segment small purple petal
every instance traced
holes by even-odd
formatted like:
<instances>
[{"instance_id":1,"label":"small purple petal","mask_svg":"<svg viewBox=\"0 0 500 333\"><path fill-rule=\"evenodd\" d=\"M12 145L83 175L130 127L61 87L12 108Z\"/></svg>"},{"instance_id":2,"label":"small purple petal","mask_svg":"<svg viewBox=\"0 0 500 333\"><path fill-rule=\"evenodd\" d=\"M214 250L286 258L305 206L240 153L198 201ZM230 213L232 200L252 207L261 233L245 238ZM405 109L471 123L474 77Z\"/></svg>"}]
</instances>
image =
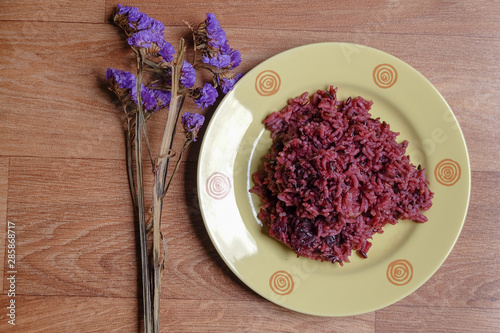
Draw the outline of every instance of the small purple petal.
<instances>
[{"instance_id":1,"label":"small purple petal","mask_svg":"<svg viewBox=\"0 0 500 333\"><path fill-rule=\"evenodd\" d=\"M230 54L230 53L232 50L229 45L227 41L222 45L221 45L220 49L220 53L223 54Z\"/></svg>"},{"instance_id":2,"label":"small purple petal","mask_svg":"<svg viewBox=\"0 0 500 333\"><path fill-rule=\"evenodd\" d=\"M192 65L188 62L184 61L182 66L181 73L180 81L184 87L191 88L194 86L196 79L196 72Z\"/></svg>"},{"instance_id":3,"label":"small purple petal","mask_svg":"<svg viewBox=\"0 0 500 333\"><path fill-rule=\"evenodd\" d=\"M156 99L157 107L158 110L169 106L171 98L171 92L169 91L160 90L156 89L152 89L149 91L151 91Z\"/></svg>"},{"instance_id":4,"label":"small purple petal","mask_svg":"<svg viewBox=\"0 0 500 333\"><path fill-rule=\"evenodd\" d=\"M117 5L117 9L118 9L117 13L120 15L122 15L128 13L132 7L122 6L124 5L118 4Z\"/></svg>"},{"instance_id":5,"label":"small purple petal","mask_svg":"<svg viewBox=\"0 0 500 333\"><path fill-rule=\"evenodd\" d=\"M143 104L144 108L144 112L151 111L155 111L156 105L157 107L157 102L155 97L152 91L146 87L142 86L141 93L141 100Z\"/></svg>"},{"instance_id":6,"label":"small purple petal","mask_svg":"<svg viewBox=\"0 0 500 333\"><path fill-rule=\"evenodd\" d=\"M232 50L230 54L231 62L230 69L233 69L239 66L241 62L242 61L240 52L237 50Z\"/></svg>"},{"instance_id":7,"label":"small purple petal","mask_svg":"<svg viewBox=\"0 0 500 333\"><path fill-rule=\"evenodd\" d=\"M163 37L165 29L164 25L160 21L154 20L153 20L151 24L147 29L151 31L155 34L160 35Z\"/></svg>"},{"instance_id":8,"label":"small purple petal","mask_svg":"<svg viewBox=\"0 0 500 333\"><path fill-rule=\"evenodd\" d=\"M215 14L211 13L207 13L206 16L206 20L207 32L210 32L216 30L220 28L220 24Z\"/></svg>"},{"instance_id":9,"label":"small purple petal","mask_svg":"<svg viewBox=\"0 0 500 333\"><path fill-rule=\"evenodd\" d=\"M202 58L202 62L209 64L219 69L223 68L228 67L231 65L231 59L230 55L226 55L218 53L213 56L213 57L208 58L210 57L204 55Z\"/></svg>"},{"instance_id":10,"label":"small purple petal","mask_svg":"<svg viewBox=\"0 0 500 333\"><path fill-rule=\"evenodd\" d=\"M207 12L206 28L207 32L208 44L215 48L219 48L227 42L226 32L221 28L220 24L216 18L214 14L208 13Z\"/></svg>"},{"instance_id":11,"label":"small purple petal","mask_svg":"<svg viewBox=\"0 0 500 333\"><path fill-rule=\"evenodd\" d=\"M106 71L105 77L107 78L105 79L109 81L113 76L114 69L110 68L109 67Z\"/></svg>"},{"instance_id":12,"label":"small purple petal","mask_svg":"<svg viewBox=\"0 0 500 333\"><path fill-rule=\"evenodd\" d=\"M219 83L221 87L222 92L225 94L226 94L231 90L233 89L236 82L241 78L242 74L243 73L239 73L233 78L228 79L226 78L222 78Z\"/></svg>"},{"instance_id":13,"label":"small purple petal","mask_svg":"<svg viewBox=\"0 0 500 333\"><path fill-rule=\"evenodd\" d=\"M159 46L161 47L161 51L160 49L159 54L166 62L169 62L173 60L173 55L175 54L175 50L173 46L173 45L168 42L165 41L163 45Z\"/></svg>"},{"instance_id":14,"label":"small purple petal","mask_svg":"<svg viewBox=\"0 0 500 333\"><path fill-rule=\"evenodd\" d=\"M115 82L119 88L132 90L131 89L136 86L136 81L135 76L131 73L127 71L108 68L106 72L106 78L109 82L111 80Z\"/></svg>"},{"instance_id":15,"label":"small purple petal","mask_svg":"<svg viewBox=\"0 0 500 333\"><path fill-rule=\"evenodd\" d=\"M148 48L152 47L153 43L156 43L158 40L157 36L152 33L151 31L147 30L142 30L135 33L129 38L127 39L128 45L143 48Z\"/></svg>"},{"instance_id":16,"label":"small purple petal","mask_svg":"<svg viewBox=\"0 0 500 333\"><path fill-rule=\"evenodd\" d=\"M128 10L128 18L129 22L134 22L138 21L141 17L141 13L142 14L137 7L130 7Z\"/></svg>"},{"instance_id":17,"label":"small purple petal","mask_svg":"<svg viewBox=\"0 0 500 333\"><path fill-rule=\"evenodd\" d=\"M205 83L204 87L201 89L200 93L201 93L200 97L194 100L197 106L198 107L205 108L213 104L216 100L218 96L218 92L217 91L210 83Z\"/></svg>"},{"instance_id":18,"label":"small purple petal","mask_svg":"<svg viewBox=\"0 0 500 333\"><path fill-rule=\"evenodd\" d=\"M137 27L136 25L137 30L148 30L155 21L154 19L143 13L140 13L139 18L137 21Z\"/></svg>"},{"instance_id":19,"label":"small purple petal","mask_svg":"<svg viewBox=\"0 0 500 333\"><path fill-rule=\"evenodd\" d=\"M187 112L185 113L184 113L181 119L181 123L183 126L184 130L192 135L193 141L196 141L196 136L198 132L202 126L204 122L205 118L204 116L197 113L193 113Z\"/></svg>"},{"instance_id":20,"label":"small purple petal","mask_svg":"<svg viewBox=\"0 0 500 333\"><path fill-rule=\"evenodd\" d=\"M133 85L129 91L129 95L133 102L137 105L138 105L137 94L137 86L135 83L134 87ZM141 96L142 98L142 95Z\"/></svg>"}]
</instances>

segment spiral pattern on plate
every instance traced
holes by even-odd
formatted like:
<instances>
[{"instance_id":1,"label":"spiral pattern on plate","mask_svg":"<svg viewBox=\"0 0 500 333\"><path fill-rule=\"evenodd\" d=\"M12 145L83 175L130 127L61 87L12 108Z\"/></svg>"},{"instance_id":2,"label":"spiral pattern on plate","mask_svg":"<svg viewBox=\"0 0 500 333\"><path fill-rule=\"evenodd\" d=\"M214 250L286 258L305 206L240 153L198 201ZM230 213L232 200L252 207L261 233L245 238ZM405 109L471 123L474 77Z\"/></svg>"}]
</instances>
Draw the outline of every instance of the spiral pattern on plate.
<instances>
[{"instance_id":1,"label":"spiral pattern on plate","mask_svg":"<svg viewBox=\"0 0 500 333\"><path fill-rule=\"evenodd\" d=\"M456 161L449 159L444 159L437 164L434 170L435 177L438 182L443 185L447 186L451 186L455 184L459 180L461 176L461 170L460 166Z\"/></svg>"},{"instance_id":2,"label":"spiral pattern on plate","mask_svg":"<svg viewBox=\"0 0 500 333\"><path fill-rule=\"evenodd\" d=\"M381 64L376 66L373 72L373 80L377 86L384 89L392 87L396 82L398 78L398 74L396 70L392 65L386 64Z\"/></svg>"},{"instance_id":3,"label":"spiral pattern on plate","mask_svg":"<svg viewBox=\"0 0 500 333\"><path fill-rule=\"evenodd\" d=\"M404 285L410 282L413 276L413 268L410 262L404 259L399 259L401 260L396 260L390 263L387 269L387 278L389 282L395 285L400 286Z\"/></svg>"},{"instance_id":4,"label":"spiral pattern on plate","mask_svg":"<svg viewBox=\"0 0 500 333\"><path fill-rule=\"evenodd\" d=\"M231 184L230 180L228 176L220 172L216 172L209 176L206 183L206 190L208 195L216 200L220 200L226 197L230 192L231 188Z\"/></svg>"},{"instance_id":5,"label":"spiral pattern on plate","mask_svg":"<svg viewBox=\"0 0 500 333\"><path fill-rule=\"evenodd\" d=\"M269 281L270 287L273 292L279 295L288 295L293 291L294 287L294 282L292 276L288 272L284 271L277 271L271 276Z\"/></svg>"},{"instance_id":6,"label":"spiral pattern on plate","mask_svg":"<svg viewBox=\"0 0 500 333\"><path fill-rule=\"evenodd\" d=\"M270 96L275 94L279 91L281 83L281 79L279 75L275 72L271 70L265 70L257 75L255 83L255 88L258 94L262 96Z\"/></svg>"}]
</instances>

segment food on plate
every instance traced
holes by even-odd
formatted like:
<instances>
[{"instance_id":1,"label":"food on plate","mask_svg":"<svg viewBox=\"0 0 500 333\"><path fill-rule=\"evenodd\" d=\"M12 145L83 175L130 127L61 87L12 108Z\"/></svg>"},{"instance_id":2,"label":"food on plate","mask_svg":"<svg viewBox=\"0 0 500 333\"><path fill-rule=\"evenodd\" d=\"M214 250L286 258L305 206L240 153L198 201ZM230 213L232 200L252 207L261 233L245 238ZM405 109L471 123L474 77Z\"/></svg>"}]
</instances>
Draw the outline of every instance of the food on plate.
<instances>
[{"instance_id":1,"label":"food on plate","mask_svg":"<svg viewBox=\"0 0 500 333\"><path fill-rule=\"evenodd\" d=\"M390 125L378 118L371 118L370 110L373 103L359 96L342 100L337 100L337 89L332 86L327 90L319 90L310 97L307 92L288 101L288 105L280 111L270 114L263 122L267 130L271 131L272 145L270 151L265 157L264 168L252 174L255 185L250 191L262 198L262 204L258 217L264 224L270 236L285 244L300 256L323 261L337 262L341 265L348 260L353 250L366 258L371 245L370 240L375 233L382 233L386 223L395 224L400 220L411 220L417 222L426 222L427 218L421 213L431 207L433 194L428 187L429 183L421 166L415 167L405 153L408 141L399 143L395 140L399 134L390 130Z\"/></svg>"}]
</instances>

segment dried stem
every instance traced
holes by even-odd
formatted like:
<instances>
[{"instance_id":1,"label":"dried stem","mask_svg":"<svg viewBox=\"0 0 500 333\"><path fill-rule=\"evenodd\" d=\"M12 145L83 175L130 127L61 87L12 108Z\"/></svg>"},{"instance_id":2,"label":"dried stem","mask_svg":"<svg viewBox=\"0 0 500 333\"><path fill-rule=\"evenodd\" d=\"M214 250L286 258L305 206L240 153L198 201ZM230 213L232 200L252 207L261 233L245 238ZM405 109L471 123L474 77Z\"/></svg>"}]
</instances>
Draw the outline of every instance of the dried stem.
<instances>
[{"instance_id":1,"label":"dried stem","mask_svg":"<svg viewBox=\"0 0 500 333\"><path fill-rule=\"evenodd\" d=\"M144 318L144 333L151 333L152 323L151 312L151 289L147 250L146 226L145 219L144 195L142 162L142 138L144 119L141 96L142 73L143 65L143 56L142 52L137 52L137 97L138 111L136 114L135 153L136 165L137 191L137 207L139 228L142 274L143 296Z\"/></svg>"},{"instance_id":2,"label":"dried stem","mask_svg":"<svg viewBox=\"0 0 500 333\"><path fill-rule=\"evenodd\" d=\"M126 142L126 158L127 172L132 200L133 205L134 209L134 215L136 219L138 215L137 208L137 196L135 182L133 172L132 144L132 125L131 123L132 119L129 115L127 119Z\"/></svg>"},{"instance_id":3,"label":"dried stem","mask_svg":"<svg viewBox=\"0 0 500 333\"><path fill-rule=\"evenodd\" d=\"M172 63L171 69L172 75L172 83L171 98L168 118L166 123L159 156L157 159L157 166L155 172L155 180L153 194L153 290L153 324L155 333L159 333L159 317L160 307L162 263L160 263L160 253L162 245L161 234L161 214L163 202L163 192L166 180L170 155L168 153L171 148L176 124L184 96L178 95L179 87L180 71L184 54L184 40L181 38L177 58Z\"/></svg>"},{"instance_id":4,"label":"dried stem","mask_svg":"<svg viewBox=\"0 0 500 333\"><path fill-rule=\"evenodd\" d=\"M143 132L149 156L152 167L154 168L155 165L154 160L152 156L151 150L148 137L146 132L146 128L144 124L145 124L145 119L143 115L142 117L143 125Z\"/></svg>"},{"instance_id":5,"label":"dried stem","mask_svg":"<svg viewBox=\"0 0 500 333\"><path fill-rule=\"evenodd\" d=\"M162 197L162 200L166 194L173 179L177 172L181 162L184 154L189 144L193 142L193 138L190 138L185 140L184 144L174 169L167 184L164 189Z\"/></svg>"}]
</instances>

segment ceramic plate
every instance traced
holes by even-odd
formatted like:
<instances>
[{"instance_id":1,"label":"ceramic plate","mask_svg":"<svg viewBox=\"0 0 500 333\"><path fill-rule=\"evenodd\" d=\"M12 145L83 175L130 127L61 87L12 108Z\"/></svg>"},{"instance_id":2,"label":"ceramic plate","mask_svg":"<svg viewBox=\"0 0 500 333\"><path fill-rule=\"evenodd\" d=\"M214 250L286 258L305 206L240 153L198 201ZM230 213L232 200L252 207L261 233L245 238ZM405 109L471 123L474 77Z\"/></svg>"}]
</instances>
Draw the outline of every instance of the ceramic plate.
<instances>
[{"instance_id":1,"label":"ceramic plate","mask_svg":"<svg viewBox=\"0 0 500 333\"><path fill-rule=\"evenodd\" d=\"M215 247L228 266L246 285L265 298L284 307L303 313L325 316L343 316L361 314L382 308L404 298L425 283L442 264L454 245L462 228L468 207L470 191L470 168L466 145L458 124L451 110L443 98L430 82L406 63L382 51L358 45L342 43L320 43L295 48L277 55L265 61L246 74L223 100L211 120L204 137L199 159L198 174L199 202L206 227ZM393 130L401 133L397 141L409 140L408 152L414 165L423 165L430 183L430 188L435 194L432 208L424 214L430 219L424 224L406 221L384 227L384 234L376 234L366 260L353 253L351 261L342 267L337 264L296 257L295 253L264 233L261 221L256 216L260 208L260 198L247 191L253 186L251 175L262 166L264 156L270 147L271 140L262 122L270 113L283 109L289 98L296 97L306 91L312 93L319 89L326 89L331 85L337 86L339 100L358 95L373 101L372 116L388 122Z\"/></svg>"}]
</instances>

